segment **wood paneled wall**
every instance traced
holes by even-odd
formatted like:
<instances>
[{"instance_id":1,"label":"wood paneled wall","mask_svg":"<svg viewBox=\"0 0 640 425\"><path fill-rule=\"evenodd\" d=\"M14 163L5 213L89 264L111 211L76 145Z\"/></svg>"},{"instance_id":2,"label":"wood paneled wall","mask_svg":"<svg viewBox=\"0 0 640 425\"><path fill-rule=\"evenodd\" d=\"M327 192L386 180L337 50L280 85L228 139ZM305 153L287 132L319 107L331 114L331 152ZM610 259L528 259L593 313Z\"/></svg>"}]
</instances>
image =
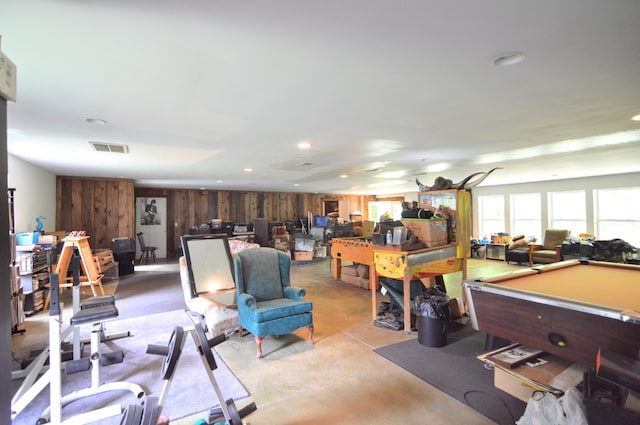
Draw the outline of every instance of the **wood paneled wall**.
<instances>
[{"instance_id":1,"label":"wood paneled wall","mask_svg":"<svg viewBox=\"0 0 640 425\"><path fill-rule=\"evenodd\" d=\"M167 257L174 258L180 254L180 236L189 232L191 227L206 223L215 218L236 223L253 223L256 218L266 218L272 221L293 221L306 217L309 210L314 216L323 214L323 200L349 200L349 211L360 210L365 220L369 202L376 200L375 196L236 191L212 191L185 189L134 188L134 180L122 179L105 179L57 176L57 193L56 230L85 230L90 237L92 249L111 248L111 239L117 237L135 238L135 198L140 197L163 197L167 199Z\"/></svg>"},{"instance_id":2,"label":"wood paneled wall","mask_svg":"<svg viewBox=\"0 0 640 425\"><path fill-rule=\"evenodd\" d=\"M373 196L313 194L274 192L226 191L214 191L179 189L135 188L135 197L163 197L167 199L167 256L172 258L180 254L180 236L189 232L190 228L208 222L212 219L220 219L237 223L253 223L256 218L266 218L270 221L294 221L307 216L307 212L311 211L314 216L323 214L323 200L349 200L349 211L359 210L365 213L368 209L368 202L377 199Z\"/></svg>"},{"instance_id":3,"label":"wood paneled wall","mask_svg":"<svg viewBox=\"0 0 640 425\"><path fill-rule=\"evenodd\" d=\"M72 231L77 230L84 230L91 237L90 242L92 249L105 248L111 248L111 239L118 237L135 237L135 210L134 181L126 179L107 179L68 177L58 176L56 184L56 230Z\"/></svg>"}]
</instances>

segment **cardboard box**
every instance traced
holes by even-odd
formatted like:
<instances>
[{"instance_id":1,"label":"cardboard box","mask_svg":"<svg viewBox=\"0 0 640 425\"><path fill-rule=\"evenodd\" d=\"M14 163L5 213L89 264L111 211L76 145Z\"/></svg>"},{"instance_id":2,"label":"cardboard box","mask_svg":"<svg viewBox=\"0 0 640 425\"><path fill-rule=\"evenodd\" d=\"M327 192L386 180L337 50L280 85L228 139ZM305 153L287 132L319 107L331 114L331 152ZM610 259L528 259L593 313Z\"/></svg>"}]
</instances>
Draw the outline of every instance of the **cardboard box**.
<instances>
[{"instance_id":1,"label":"cardboard box","mask_svg":"<svg viewBox=\"0 0 640 425\"><path fill-rule=\"evenodd\" d=\"M309 261L313 259L314 252L312 251L294 251L294 260L297 261Z\"/></svg>"},{"instance_id":2,"label":"cardboard box","mask_svg":"<svg viewBox=\"0 0 640 425\"><path fill-rule=\"evenodd\" d=\"M517 379L511 374L497 367L494 370L494 386L499 389L527 403L532 393L537 390L529 385Z\"/></svg>"},{"instance_id":3,"label":"cardboard box","mask_svg":"<svg viewBox=\"0 0 640 425\"><path fill-rule=\"evenodd\" d=\"M533 391L544 391L559 394L581 383L586 369L565 359L545 353L530 361L533 365L541 359L545 363L533 367L525 363L513 369L505 369L488 360L491 355L511 348L519 344L514 344L480 355L478 359L494 366L494 385L498 388L525 402L527 402Z\"/></svg>"},{"instance_id":4,"label":"cardboard box","mask_svg":"<svg viewBox=\"0 0 640 425\"><path fill-rule=\"evenodd\" d=\"M466 314L464 302L460 296L455 298L450 298L449 307L450 307L451 319L460 319Z\"/></svg>"},{"instance_id":5,"label":"cardboard box","mask_svg":"<svg viewBox=\"0 0 640 425\"><path fill-rule=\"evenodd\" d=\"M53 245L57 243L57 236L53 235L39 235L38 245L39 244L44 244Z\"/></svg>"},{"instance_id":6,"label":"cardboard box","mask_svg":"<svg viewBox=\"0 0 640 425\"><path fill-rule=\"evenodd\" d=\"M426 244L430 247L435 247L445 245L448 243L447 232L447 220L421 219L403 219L401 221L404 226L411 230L411 232L417 236L420 241Z\"/></svg>"},{"instance_id":7,"label":"cardboard box","mask_svg":"<svg viewBox=\"0 0 640 425\"><path fill-rule=\"evenodd\" d=\"M369 280L358 276L353 276L346 274L342 274L340 279L345 282L354 286L365 289L370 289L369 286Z\"/></svg>"}]
</instances>

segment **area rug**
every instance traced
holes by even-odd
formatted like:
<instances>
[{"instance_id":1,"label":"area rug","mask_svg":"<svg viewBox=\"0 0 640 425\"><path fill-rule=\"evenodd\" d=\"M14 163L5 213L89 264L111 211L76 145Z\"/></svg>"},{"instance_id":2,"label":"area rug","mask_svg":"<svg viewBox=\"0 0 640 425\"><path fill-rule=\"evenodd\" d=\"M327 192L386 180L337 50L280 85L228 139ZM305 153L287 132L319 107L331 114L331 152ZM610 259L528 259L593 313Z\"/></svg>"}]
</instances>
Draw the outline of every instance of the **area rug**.
<instances>
[{"instance_id":1,"label":"area rug","mask_svg":"<svg viewBox=\"0 0 640 425\"><path fill-rule=\"evenodd\" d=\"M513 425L523 414L526 406L524 402L494 387L493 380L493 371L486 369L476 356L484 352L485 334L470 330L471 326L467 325L450 336L447 345L438 348L428 347L420 344L416 338L373 350L378 354L423 380L467 405L498 424Z\"/></svg>"},{"instance_id":2,"label":"area rug","mask_svg":"<svg viewBox=\"0 0 640 425\"><path fill-rule=\"evenodd\" d=\"M115 297L119 312L119 319L125 319L150 314L161 313L186 308L180 280L179 272L137 272L120 279L115 290Z\"/></svg>"},{"instance_id":3,"label":"area rug","mask_svg":"<svg viewBox=\"0 0 640 425\"><path fill-rule=\"evenodd\" d=\"M184 310L176 310L171 312L147 315L142 317L106 322L106 335L129 330L132 336L105 342L101 349L103 353L121 350L125 353L124 362L102 368L102 377L104 382L125 381L140 385L148 395L160 396L166 381L161 379L162 365L165 359L163 356L146 354L147 345L151 344L167 346L175 326L181 326L186 330L193 324ZM173 420L204 411L219 405L216 395L200 359L199 354L191 336L188 336L179 359L164 402L162 412ZM118 404L126 406L137 401L130 392L114 391L107 393L85 398L69 404L62 410L63 420L74 415L109 405ZM225 400L230 399L238 400L248 397L248 392L214 351L217 367L213 372ZM48 386L13 420L12 425L33 425L49 404L49 388ZM90 386L91 376L90 371L68 375L62 374L62 383L63 395ZM119 424L122 417L117 416L96 423L103 425ZM87 337L88 329L83 329L83 337ZM88 353L89 349L88 343L83 352ZM14 386L20 385L16 380Z\"/></svg>"}]
</instances>

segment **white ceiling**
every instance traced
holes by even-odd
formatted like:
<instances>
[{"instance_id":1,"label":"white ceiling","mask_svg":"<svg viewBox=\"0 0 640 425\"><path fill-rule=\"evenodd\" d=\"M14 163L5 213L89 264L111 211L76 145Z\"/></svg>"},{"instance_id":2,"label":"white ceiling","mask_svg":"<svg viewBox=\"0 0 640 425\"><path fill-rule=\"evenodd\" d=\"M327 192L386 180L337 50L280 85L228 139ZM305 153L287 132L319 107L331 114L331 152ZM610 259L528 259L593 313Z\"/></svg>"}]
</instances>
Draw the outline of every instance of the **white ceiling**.
<instances>
[{"instance_id":1,"label":"white ceiling","mask_svg":"<svg viewBox=\"0 0 640 425\"><path fill-rule=\"evenodd\" d=\"M416 192L415 178L430 186L439 175L457 182L472 173L502 167L483 182L483 186L640 171L640 123L629 119L640 112L640 0L459 0L455 1L415 0L172 0L0 0L0 48L18 67L18 100L8 105L8 153L60 175L132 178L141 187L373 194ZM494 67L492 59L512 50L526 53L525 61L510 67ZM129 145L129 154L94 152L87 141ZM301 139L313 143L309 152L295 148ZM85 118L104 118L106 125L86 123Z\"/></svg>"}]
</instances>

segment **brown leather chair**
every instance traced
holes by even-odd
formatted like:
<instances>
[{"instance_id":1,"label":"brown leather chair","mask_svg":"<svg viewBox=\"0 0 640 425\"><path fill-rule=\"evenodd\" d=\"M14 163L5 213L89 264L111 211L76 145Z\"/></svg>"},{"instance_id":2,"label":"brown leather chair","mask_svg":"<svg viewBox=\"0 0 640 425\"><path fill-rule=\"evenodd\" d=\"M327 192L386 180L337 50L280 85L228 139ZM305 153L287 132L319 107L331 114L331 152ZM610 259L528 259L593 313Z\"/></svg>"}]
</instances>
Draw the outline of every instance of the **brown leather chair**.
<instances>
[{"instance_id":1,"label":"brown leather chair","mask_svg":"<svg viewBox=\"0 0 640 425\"><path fill-rule=\"evenodd\" d=\"M562 261L561 247L563 242L568 238L570 231L563 229L547 229L545 232L542 245L536 244L529 244L529 266L536 264L545 264Z\"/></svg>"}]
</instances>

